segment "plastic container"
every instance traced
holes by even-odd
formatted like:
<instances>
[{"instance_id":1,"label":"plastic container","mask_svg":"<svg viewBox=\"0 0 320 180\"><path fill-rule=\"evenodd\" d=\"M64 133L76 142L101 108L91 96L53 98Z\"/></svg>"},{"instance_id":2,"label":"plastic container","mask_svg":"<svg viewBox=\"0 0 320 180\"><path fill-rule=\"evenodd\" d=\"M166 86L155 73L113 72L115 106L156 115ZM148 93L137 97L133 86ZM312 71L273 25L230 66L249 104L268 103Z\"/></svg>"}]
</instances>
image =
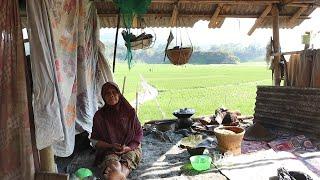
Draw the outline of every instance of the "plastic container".
<instances>
[{"instance_id":1,"label":"plastic container","mask_svg":"<svg viewBox=\"0 0 320 180\"><path fill-rule=\"evenodd\" d=\"M194 169L198 171L202 171L210 169L211 164L212 160L213 159L209 156L205 155L197 155L195 156L191 156L190 159L191 164Z\"/></svg>"},{"instance_id":2,"label":"plastic container","mask_svg":"<svg viewBox=\"0 0 320 180\"><path fill-rule=\"evenodd\" d=\"M91 170L86 168L82 168L78 169L75 173L76 177L81 180L84 180L85 179L93 176L93 174Z\"/></svg>"}]
</instances>

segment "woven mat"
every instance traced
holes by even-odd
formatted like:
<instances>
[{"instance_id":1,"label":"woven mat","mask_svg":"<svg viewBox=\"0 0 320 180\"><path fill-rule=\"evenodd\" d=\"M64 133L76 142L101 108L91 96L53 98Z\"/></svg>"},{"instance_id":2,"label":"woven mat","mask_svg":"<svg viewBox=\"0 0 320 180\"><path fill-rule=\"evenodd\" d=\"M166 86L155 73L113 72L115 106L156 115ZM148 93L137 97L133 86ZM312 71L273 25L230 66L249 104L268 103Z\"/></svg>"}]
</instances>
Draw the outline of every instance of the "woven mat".
<instances>
[{"instance_id":1,"label":"woven mat","mask_svg":"<svg viewBox=\"0 0 320 180\"><path fill-rule=\"evenodd\" d=\"M231 180L243 180L241 179L250 180L267 180L272 177L277 176L277 168L284 167L290 171L298 171L306 173L314 179L319 179L320 177L314 173L307 167L303 161L299 160L296 156L289 152L276 152L270 148L269 150L261 151L248 154L244 154L237 156L231 157L221 163L220 168L219 168L222 172L225 175Z\"/></svg>"}]
</instances>

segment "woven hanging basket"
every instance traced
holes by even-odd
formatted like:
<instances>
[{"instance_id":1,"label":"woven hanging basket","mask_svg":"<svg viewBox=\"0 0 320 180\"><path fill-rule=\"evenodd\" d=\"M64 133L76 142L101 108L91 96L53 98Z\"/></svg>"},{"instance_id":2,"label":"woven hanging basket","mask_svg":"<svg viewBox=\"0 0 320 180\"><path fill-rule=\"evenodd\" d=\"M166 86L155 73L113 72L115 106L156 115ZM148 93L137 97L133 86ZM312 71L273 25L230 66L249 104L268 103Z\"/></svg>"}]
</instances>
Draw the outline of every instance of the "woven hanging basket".
<instances>
[{"instance_id":1,"label":"woven hanging basket","mask_svg":"<svg viewBox=\"0 0 320 180\"><path fill-rule=\"evenodd\" d=\"M167 56L171 62L172 64L177 65L182 65L188 63L189 60L192 54L193 50L193 48L191 47L182 47L184 48L179 48L167 49L166 52Z\"/></svg>"},{"instance_id":2,"label":"woven hanging basket","mask_svg":"<svg viewBox=\"0 0 320 180\"><path fill-rule=\"evenodd\" d=\"M145 49L150 48L151 46L154 42L153 37L148 37L148 38L140 40L132 41L131 42L131 46L132 50ZM126 45L127 47L127 44Z\"/></svg>"}]
</instances>

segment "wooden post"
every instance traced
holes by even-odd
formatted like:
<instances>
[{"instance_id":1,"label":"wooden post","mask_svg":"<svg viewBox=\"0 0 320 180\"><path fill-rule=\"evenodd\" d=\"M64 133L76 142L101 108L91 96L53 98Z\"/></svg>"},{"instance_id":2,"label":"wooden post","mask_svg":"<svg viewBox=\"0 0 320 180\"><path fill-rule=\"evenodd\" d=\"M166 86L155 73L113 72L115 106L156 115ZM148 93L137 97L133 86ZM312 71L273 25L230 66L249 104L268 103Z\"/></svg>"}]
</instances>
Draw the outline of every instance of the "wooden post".
<instances>
[{"instance_id":1,"label":"wooden post","mask_svg":"<svg viewBox=\"0 0 320 180\"><path fill-rule=\"evenodd\" d=\"M136 114L138 114L138 103L139 105L138 100L138 89L136 92Z\"/></svg>"},{"instance_id":2,"label":"wooden post","mask_svg":"<svg viewBox=\"0 0 320 180\"><path fill-rule=\"evenodd\" d=\"M44 172L46 172L55 173L56 171L54 159L54 155L53 150L51 146L45 148L41 150L40 151L40 170Z\"/></svg>"},{"instance_id":3,"label":"wooden post","mask_svg":"<svg viewBox=\"0 0 320 180\"><path fill-rule=\"evenodd\" d=\"M122 95L124 95L125 86L126 82L126 76L124 76L123 84L122 91Z\"/></svg>"},{"instance_id":4,"label":"wooden post","mask_svg":"<svg viewBox=\"0 0 320 180\"><path fill-rule=\"evenodd\" d=\"M279 31L279 9L277 5L278 4L274 4L272 10L273 24L273 28L274 52L279 54L275 55L273 60L274 68L274 72L273 81L275 86L280 86L281 78L281 72L279 62L280 64L280 54L277 52L280 52L280 48Z\"/></svg>"},{"instance_id":5,"label":"wooden post","mask_svg":"<svg viewBox=\"0 0 320 180\"><path fill-rule=\"evenodd\" d=\"M115 67L116 55L117 49L118 35L120 24L120 10L117 12L119 12L118 14L117 23L116 34L114 47L113 66L113 74L115 71Z\"/></svg>"}]
</instances>

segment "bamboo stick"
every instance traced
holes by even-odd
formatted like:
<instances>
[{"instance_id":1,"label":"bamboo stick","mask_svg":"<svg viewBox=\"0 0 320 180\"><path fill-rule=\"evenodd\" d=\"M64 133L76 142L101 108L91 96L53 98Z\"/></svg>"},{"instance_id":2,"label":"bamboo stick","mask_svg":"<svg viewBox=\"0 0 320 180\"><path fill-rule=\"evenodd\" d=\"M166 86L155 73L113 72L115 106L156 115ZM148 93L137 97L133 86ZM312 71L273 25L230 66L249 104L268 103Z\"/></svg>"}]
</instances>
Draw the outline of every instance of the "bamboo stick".
<instances>
[{"instance_id":1,"label":"bamboo stick","mask_svg":"<svg viewBox=\"0 0 320 180\"><path fill-rule=\"evenodd\" d=\"M53 150L51 146L45 148L41 150L40 151L40 169L41 171L55 173L56 171L54 159L54 155Z\"/></svg>"},{"instance_id":2,"label":"bamboo stick","mask_svg":"<svg viewBox=\"0 0 320 180\"><path fill-rule=\"evenodd\" d=\"M234 4L268 4L277 3L281 3L284 1L280 0L245 0L241 1L237 0L196 0L198 1L190 0L180 0L179 3L199 3L210 4L217 3ZM309 3L314 3L314 0L295 0L287 4L297 4L304 3L302 4ZM152 3L173 3L176 1L174 0L153 0Z\"/></svg>"},{"instance_id":3,"label":"bamboo stick","mask_svg":"<svg viewBox=\"0 0 320 180\"><path fill-rule=\"evenodd\" d=\"M290 27L294 26L294 25L297 20L302 14L303 13L309 8L305 7L301 7L290 19L288 22L288 26Z\"/></svg>"},{"instance_id":4,"label":"bamboo stick","mask_svg":"<svg viewBox=\"0 0 320 180\"><path fill-rule=\"evenodd\" d=\"M255 23L252 27L248 33L249 36L252 35L252 34L255 30L257 27L261 25L265 17L268 15L272 8L272 5L267 6L266 8L260 16L255 22Z\"/></svg>"},{"instance_id":5,"label":"bamboo stick","mask_svg":"<svg viewBox=\"0 0 320 180\"><path fill-rule=\"evenodd\" d=\"M294 54L299 54L303 52L302 50L300 51L296 51L284 52L280 53L282 52L272 53L271 56L289 55Z\"/></svg>"},{"instance_id":6,"label":"bamboo stick","mask_svg":"<svg viewBox=\"0 0 320 180\"><path fill-rule=\"evenodd\" d=\"M170 23L171 27L175 27L177 24L177 18L179 13L177 4L175 4L174 7L171 17Z\"/></svg>"},{"instance_id":7,"label":"bamboo stick","mask_svg":"<svg viewBox=\"0 0 320 180\"><path fill-rule=\"evenodd\" d=\"M273 43L274 50L276 53L280 52L280 46L279 29L279 10L277 5L273 5L272 13L273 19L273 39L274 45ZM280 62L280 56L278 55L273 57L275 58L273 59L274 63L274 78L273 76L274 81L274 85L276 86L280 86L281 80L281 72L279 64Z\"/></svg>"},{"instance_id":8,"label":"bamboo stick","mask_svg":"<svg viewBox=\"0 0 320 180\"><path fill-rule=\"evenodd\" d=\"M210 20L209 25L208 23L209 28L213 28L217 27L218 21L217 21L219 14L223 7L223 4L219 4L215 10Z\"/></svg>"},{"instance_id":9,"label":"bamboo stick","mask_svg":"<svg viewBox=\"0 0 320 180\"><path fill-rule=\"evenodd\" d=\"M138 114L138 91L136 91L136 109L135 107L136 111L136 114Z\"/></svg>"},{"instance_id":10,"label":"bamboo stick","mask_svg":"<svg viewBox=\"0 0 320 180\"><path fill-rule=\"evenodd\" d=\"M124 76L123 84L122 91L122 95L124 95L124 91L126 82L126 76Z\"/></svg>"},{"instance_id":11,"label":"bamboo stick","mask_svg":"<svg viewBox=\"0 0 320 180\"><path fill-rule=\"evenodd\" d=\"M179 19L180 17L185 18L189 18L193 19L196 18L200 19L202 18L207 20L211 20L209 19L213 16L210 14L198 14L194 13L184 14L182 13L183 12L179 13ZM219 18L259 18L260 15L259 14L255 15L249 14L251 15L242 14L244 15L238 14L219 14ZM150 12L143 15L144 19L146 17L163 17L161 18L168 17L172 18L172 14L168 13L154 13ZM98 16L101 17L111 17L116 18L118 14L114 13L98 13ZM306 20L311 18L307 16L306 16L300 16L296 19L301 20ZM293 16L287 15L280 15L279 18L290 18ZM268 15L267 14L266 18L272 18L272 16Z\"/></svg>"},{"instance_id":12,"label":"bamboo stick","mask_svg":"<svg viewBox=\"0 0 320 180\"><path fill-rule=\"evenodd\" d=\"M118 35L120 24L120 14L119 12L118 14L117 21L117 25L116 34L114 47L113 66L113 74L115 71L115 66L116 56L118 40ZM118 11L120 12L120 10Z\"/></svg>"}]
</instances>

